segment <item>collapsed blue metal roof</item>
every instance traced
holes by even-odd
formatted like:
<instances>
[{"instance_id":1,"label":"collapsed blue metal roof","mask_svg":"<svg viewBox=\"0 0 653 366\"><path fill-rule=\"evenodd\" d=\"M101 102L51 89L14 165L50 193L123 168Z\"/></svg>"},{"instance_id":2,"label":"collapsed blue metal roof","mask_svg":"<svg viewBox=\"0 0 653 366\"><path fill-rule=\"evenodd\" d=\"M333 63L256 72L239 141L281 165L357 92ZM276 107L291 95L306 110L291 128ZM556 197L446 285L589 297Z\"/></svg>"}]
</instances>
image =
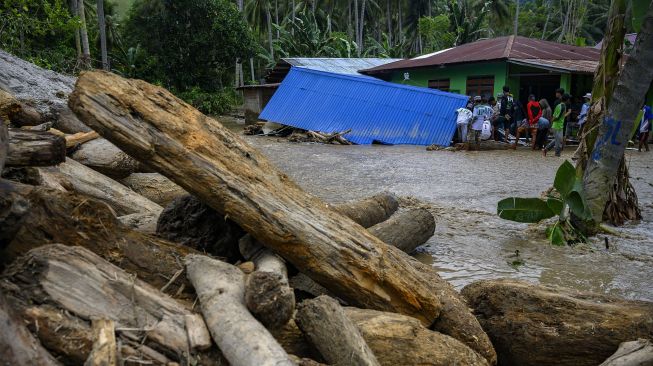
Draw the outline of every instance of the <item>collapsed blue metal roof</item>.
<instances>
[{"instance_id":1,"label":"collapsed blue metal roof","mask_svg":"<svg viewBox=\"0 0 653 366\"><path fill-rule=\"evenodd\" d=\"M456 110L464 106L468 100L466 96L425 88L409 86L387 82L363 75L345 75L293 67L260 115L262 119L303 129L330 133L351 130L345 137L350 141L359 144L370 144L376 142L389 144L440 145L450 145L456 126Z\"/></svg>"}]
</instances>

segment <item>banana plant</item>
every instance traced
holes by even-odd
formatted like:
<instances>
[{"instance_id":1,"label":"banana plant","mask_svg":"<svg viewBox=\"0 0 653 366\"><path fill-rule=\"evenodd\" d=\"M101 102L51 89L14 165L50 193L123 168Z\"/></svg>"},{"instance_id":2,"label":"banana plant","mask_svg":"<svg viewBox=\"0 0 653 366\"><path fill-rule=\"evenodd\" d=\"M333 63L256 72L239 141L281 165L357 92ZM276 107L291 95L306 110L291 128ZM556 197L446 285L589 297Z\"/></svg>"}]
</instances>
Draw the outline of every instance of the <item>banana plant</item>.
<instances>
[{"instance_id":1,"label":"banana plant","mask_svg":"<svg viewBox=\"0 0 653 366\"><path fill-rule=\"evenodd\" d=\"M524 223L537 223L543 220L558 216L558 220L554 224L547 228L547 236L550 242L555 245L573 244L579 242L586 242L586 237L575 227L570 219L570 213L579 218L586 219L591 217L582 189L582 178L577 177L575 168L569 161L565 161L558 169L553 184L554 191L550 192L546 198L526 198L512 197L504 199L498 202L497 209L498 216L504 219Z\"/></svg>"}]
</instances>

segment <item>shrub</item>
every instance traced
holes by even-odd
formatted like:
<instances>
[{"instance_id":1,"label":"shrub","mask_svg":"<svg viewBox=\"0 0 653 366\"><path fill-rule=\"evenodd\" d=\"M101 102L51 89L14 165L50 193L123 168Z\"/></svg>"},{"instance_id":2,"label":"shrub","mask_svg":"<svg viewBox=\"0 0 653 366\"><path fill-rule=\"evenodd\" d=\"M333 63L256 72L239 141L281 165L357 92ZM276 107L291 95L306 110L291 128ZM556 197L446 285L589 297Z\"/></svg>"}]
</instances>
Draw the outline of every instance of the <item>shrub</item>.
<instances>
[{"instance_id":1,"label":"shrub","mask_svg":"<svg viewBox=\"0 0 653 366\"><path fill-rule=\"evenodd\" d=\"M186 91L176 93L179 97L199 110L203 113L209 115L218 115L228 113L238 102L238 97L232 90L226 90L215 92L208 92L203 90L198 87L194 87Z\"/></svg>"}]
</instances>

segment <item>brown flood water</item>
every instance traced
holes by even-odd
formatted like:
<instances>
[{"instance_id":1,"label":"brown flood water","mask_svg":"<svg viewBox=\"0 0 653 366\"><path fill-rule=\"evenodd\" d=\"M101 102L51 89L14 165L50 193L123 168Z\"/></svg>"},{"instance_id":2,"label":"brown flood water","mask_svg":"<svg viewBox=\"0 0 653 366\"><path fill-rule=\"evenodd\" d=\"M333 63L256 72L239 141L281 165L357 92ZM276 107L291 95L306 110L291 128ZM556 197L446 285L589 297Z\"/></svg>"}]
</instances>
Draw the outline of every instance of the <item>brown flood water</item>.
<instances>
[{"instance_id":1,"label":"brown flood water","mask_svg":"<svg viewBox=\"0 0 653 366\"><path fill-rule=\"evenodd\" d=\"M549 245L544 237L544 225L519 224L499 219L496 215L496 204L500 199L511 196L538 196L551 185L556 170L563 160L552 156L543 159L540 153L528 150L510 151L467 152L427 151L422 146L344 146L290 143L283 139L247 136L246 140L266 155L307 191L329 202L337 202L365 197L381 191L390 191L404 198L402 204L428 207L436 218L436 234L420 249L417 258L432 265L458 289L476 280L508 277L616 295L633 299L653 300L653 153L626 152L630 170L642 209L643 220L618 229L620 237L608 236L609 250L605 244L605 234L592 239L591 243L572 247L557 247ZM573 152L570 147L561 157L570 159ZM515 261L524 263L515 266Z\"/></svg>"}]
</instances>

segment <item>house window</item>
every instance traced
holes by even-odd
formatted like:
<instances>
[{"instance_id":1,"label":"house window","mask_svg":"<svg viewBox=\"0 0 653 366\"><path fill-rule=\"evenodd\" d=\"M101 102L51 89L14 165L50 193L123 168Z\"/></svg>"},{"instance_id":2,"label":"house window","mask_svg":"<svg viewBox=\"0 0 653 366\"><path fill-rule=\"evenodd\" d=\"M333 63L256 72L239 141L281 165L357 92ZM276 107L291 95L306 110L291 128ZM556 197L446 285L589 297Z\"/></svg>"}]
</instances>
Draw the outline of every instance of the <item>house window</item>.
<instances>
[{"instance_id":1,"label":"house window","mask_svg":"<svg viewBox=\"0 0 653 366\"><path fill-rule=\"evenodd\" d=\"M435 80L429 80L428 83L428 88L441 90L446 92L450 91L450 79L439 79Z\"/></svg>"},{"instance_id":2,"label":"house window","mask_svg":"<svg viewBox=\"0 0 653 366\"><path fill-rule=\"evenodd\" d=\"M480 96L488 99L493 96L494 92L494 76L471 76L467 78L467 83L466 87L468 96Z\"/></svg>"}]
</instances>

